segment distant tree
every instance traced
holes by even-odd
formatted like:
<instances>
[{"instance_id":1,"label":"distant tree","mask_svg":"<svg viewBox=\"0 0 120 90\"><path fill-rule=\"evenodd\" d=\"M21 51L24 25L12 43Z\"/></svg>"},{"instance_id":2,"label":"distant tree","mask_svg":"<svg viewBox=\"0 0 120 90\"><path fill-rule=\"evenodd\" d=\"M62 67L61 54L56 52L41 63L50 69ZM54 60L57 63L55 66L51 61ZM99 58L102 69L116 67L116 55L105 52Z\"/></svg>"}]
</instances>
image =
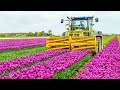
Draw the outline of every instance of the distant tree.
<instances>
[{"instance_id":1,"label":"distant tree","mask_svg":"<svg viewBox=\"0 0 120 90\"><path fill-rule=\"evenodd\" d=\"M42 36L44 34L41 32L39 32L39 36Z\"/></svg>"},{"instance_id":2,"label":"distant tree","mask_svg":"<svg viewBox=\"0 0 120 90\"><path fill-rule=\"evenodd\" d=\"M34 36L35 34L31 32L30 32L25 36Z\"/></svg>"},{"instance_id":3,"label":"distant tree","mask_svg":"<svg viewBox=\"0 0 120 90\"><path fill-rule=\"evenodd\" d=\"M44 35L47 36L48 36L48 33L46 31Z\"/></svg>"},{"instance_id":4,"label":"distant tree","mask_svg":"<svg viewBox=\"0 0 120 90\"><path fill-rule=\"evenodd\" d=\"M64 33L63 31L62 36L65 36L65 32Z\"/></svg>"},{"instance_id":5,"label":"distant tree","mask_svg":"<svg viewBox=\"0 0 120 90\"><path fill-rule=\"evenodd\" d=\"M6 37L6 35L4 34L0 34L0 37Z\"/></svg>"},{"instance_id":6,"label":"distant tree","mask_svg":"<svg viewBox=\"0 0 120 90\"><path fill-rule=\"evenodd\" d=\"M39 34L39 32L35 32L35 36L38 36Z\"/></svg>"},{"instance_id":7,"label":"distant tree","mask_svg":"<svg viewBox=\"0 0 120 90\"><path fill-rule=\"evenodd\" d=\"M44 31L41 32L44 33Z\"/></svg>"},{"instance_id":8,"label":"distant tree","mask_svg":"<svg viewBox=\"0 0 120 90\"><path fill-rule=\"evenodd\" d=\"M46 36L49 36L48 32L47 34L46 32Z\"/></svg>"},{"instance_id":9,"label":"distant tree","mask_svg":"<svg viewBox=\"0 0 120 90\"><path fill-rule=\"evenodd\" d=\"M52 34L52 30L48 30L48 34L51 35Z\"/></svg>"},{"instance_id":10,"label":"distant tree","mask_svg":"<svg viewBox=\"0 0 120 90\"><path fill-rule=\"evenodd\" d=\"M46 36L44 35L45 33L43 30L42 32L42 36Z\"/></svg>"}]
</instances>

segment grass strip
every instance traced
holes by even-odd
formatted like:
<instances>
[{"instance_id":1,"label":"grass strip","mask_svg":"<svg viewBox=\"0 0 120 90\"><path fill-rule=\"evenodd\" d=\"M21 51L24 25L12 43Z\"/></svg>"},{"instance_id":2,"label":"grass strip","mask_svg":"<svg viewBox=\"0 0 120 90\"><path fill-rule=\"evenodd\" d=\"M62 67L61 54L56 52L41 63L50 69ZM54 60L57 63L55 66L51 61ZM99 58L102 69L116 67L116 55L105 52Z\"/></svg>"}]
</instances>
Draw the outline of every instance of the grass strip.
<instances>
[{"instance_id":1,"label":"grass strip","mask_svg":"<svg viewBox=\"0 0 120 90\"><path fill-rule=\"evenodd\" d=\"M18 49L16 49L10 50L0 51L0 61L3 61L16 58L23 56L27 56L27 55L36 53L46 50L46 47L44 46L34 46L30 47Z\"/></svg>"},{"instance_id":2,"label":"grass strip","mask_svg":"<svg viewBox=\"0 0 120 90\"><path fill-rule=\"evenodd\" d=\"M110 37L103 38L103 46L107 45L108 43L108 41L109 43L111 39L112 40L114 36L108 36Z\"/></svg>"},{"instance_id":3,"label":"grass strip","mask_svg":"<svg viewBox=\"0 0 120 90\"><path fill-rule=\"evenodd\" d=\"M83 67L85 64L93 55L92 53L88 53L85 57L81 58L77 63L75 63L69 67L67 69L60 72L56 72L54 75L53 79L69 79L70 75L71 76L79 70L79 68Z\"/></svg>"},{"instance_id":4,"label":"grass strip","mask_svg":"<svg viewBox=\"0 0 120 90\"><path fill-rule=\"evenodd\" d=\"M120 43L120 35L116 37L118 38L119 42ZM119 45L120 45L120 44Z\"/></svg>"}]
</instances>

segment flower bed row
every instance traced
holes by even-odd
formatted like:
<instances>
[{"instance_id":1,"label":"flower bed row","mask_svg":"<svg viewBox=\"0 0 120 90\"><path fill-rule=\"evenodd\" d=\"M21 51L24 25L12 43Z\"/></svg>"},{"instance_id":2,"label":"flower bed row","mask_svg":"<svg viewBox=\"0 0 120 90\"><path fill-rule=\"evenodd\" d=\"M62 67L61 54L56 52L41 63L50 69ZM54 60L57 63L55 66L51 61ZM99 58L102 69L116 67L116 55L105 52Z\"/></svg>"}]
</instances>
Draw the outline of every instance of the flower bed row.
<instances>
[{"instance_id":1,"label":"flower bed row","mask_svg":"<svg viewBox=\"0 0 120 90\"><path fill-rule=\"evenodd\" d=\"M17 48L21 48L33 46L44 45L46 42L46 38L42 38L40 39L22 39L18 40L20 39L12 40L4 40L0 41L0 50L4 50Z\"/></svg>"},{"instance_id":2,"label":"flower bed row","mask_svg":"<svg viewBox=\"0 0 120 90\"><path fill-rule=\"evenodd\" d=\"M84 57L80 59L80 60L69 67L67 69L60 72L55 73L53 79L68 79L79 70L79 68L83 67L88 60L92 57L93 53L89 53Z\"/></svg>"},{"instance_id":3,"label":"flower bed row","mask_svg":"<svg viewBox=\"0 0 120 90\"><path fill-rule=\"evenodd\" d=\"M11 60L3 61L5 62L0 62L0 68L1 74L4 73L8 72L6 71L14 70L18 68L22 68L24 66L30 65L30 64L41 61L47 58L49 58L56 55L67 52L67 50L47 50L49 51L45 51L34 54L31 54L27 56L22 56L24 57L16 58Z\"/></svg>"},{"instance_id":4,"label":"flower bed row","mask_svg":"<svg viewBox=\"0 0 120 90\"><path fill-rule=\"evenodd\" d=\"M94 56L92 60L91 60L89 64L87 64L82 72L80 72L80 74L78 78L79 79L120 79L120 50L119 43L117 37L114 37L112 41L108 43L106 47Z\"/></svg>"},{"instance_id":5,"label":"flower bed row","mask_svg":"<svg viewBox=\"0 0 120 90\"><path fill-rule=\"evenodd\" d=\"M53 78L53 77L56 72L61 72L59 71L65 70L70 66L74 64L74 63L79 61L80 59L81 58L82 58L90 52L92 51L90 50L76 50L78 51L74 51L68 52L64 54L50 59L45 62L39 63L40 64L36 64L33 66L28 68L22 69L24 70L19 70L15 72L13 72L6 78L14 79L48 79ZM7 77L3 77L5 78Z\"/></svg>"}]
</instances>

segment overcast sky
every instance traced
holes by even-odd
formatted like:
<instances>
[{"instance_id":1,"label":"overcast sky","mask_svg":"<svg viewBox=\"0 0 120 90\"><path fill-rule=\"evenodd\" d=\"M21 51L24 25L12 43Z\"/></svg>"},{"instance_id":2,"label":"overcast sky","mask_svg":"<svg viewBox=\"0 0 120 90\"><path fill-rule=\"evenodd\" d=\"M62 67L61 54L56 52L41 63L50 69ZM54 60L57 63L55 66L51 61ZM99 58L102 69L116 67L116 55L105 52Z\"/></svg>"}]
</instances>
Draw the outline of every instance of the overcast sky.
<instances>
[{"instance_id":1,"label":"overcast sky","mask_svg":"<svg viewBox=\"0 0 120 90\"><path fill-rule=\"evenodd\" d=\"M66 29L65 23L61 24L61 19L66 19L67 16L79 17L82 16L92 16L100 18L98 23L95 23L94 29L97 30L102 31L102 32L110 34L111 33L120 33L120 11L0 11L0 31L1 33L8 32L24 32L47 31L50 29L52 30L52 32L58 35L58 34L62 34Z\"/></svg>"}]
</instances>

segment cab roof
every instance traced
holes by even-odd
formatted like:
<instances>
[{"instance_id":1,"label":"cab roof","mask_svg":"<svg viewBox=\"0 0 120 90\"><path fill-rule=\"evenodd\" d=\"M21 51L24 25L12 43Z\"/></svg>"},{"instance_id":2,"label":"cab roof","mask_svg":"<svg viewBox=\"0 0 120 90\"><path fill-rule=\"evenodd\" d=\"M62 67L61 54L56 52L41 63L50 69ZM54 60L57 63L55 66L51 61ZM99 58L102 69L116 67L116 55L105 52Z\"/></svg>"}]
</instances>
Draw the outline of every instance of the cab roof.
<instances>
[{"instance_id":1,"label":"cab roof","mask_svg":"<svg viewBox=\"0 0 120 90\"><path fill-rule=\"evenodd\" d=\"M86 20L94 18L90 16L88 17L73 17L72 20Z\"/></svg>"}]
</instances>

